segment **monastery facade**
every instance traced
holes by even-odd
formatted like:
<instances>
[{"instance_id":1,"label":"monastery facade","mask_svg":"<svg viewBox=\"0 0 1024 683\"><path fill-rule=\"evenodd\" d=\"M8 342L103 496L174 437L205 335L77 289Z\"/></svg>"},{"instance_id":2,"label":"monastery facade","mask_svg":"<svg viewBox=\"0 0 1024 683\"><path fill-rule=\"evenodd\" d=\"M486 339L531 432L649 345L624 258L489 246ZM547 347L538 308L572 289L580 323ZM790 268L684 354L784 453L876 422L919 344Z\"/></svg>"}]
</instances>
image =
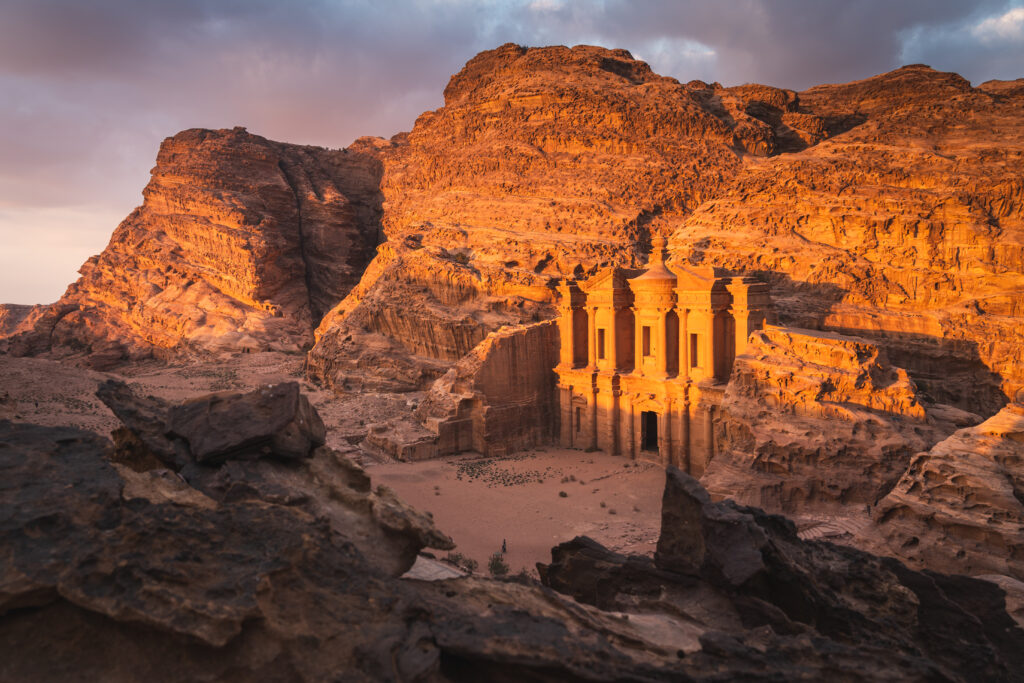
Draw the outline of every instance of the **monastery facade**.
<instances>
[{"instance_id":1,"label":"monastery facade","mask_svg":"<svg viewBox=\"0 0 1024 683\"><path fill-rule=\"evenodd\" d=\"M606 270L583 282L567 280L560 285L560 359L555 369L560 413L560 442L562 446L603 450L609 453L678 466L694 476L700 476L714 451L713 421L736 355L745 351L749 333L762 328L772 304L768 285L754 277L717 277L713 268L666 267L664 238L654 238L648 269L642 272L616 268Z\"/></svg>"}]
</instances>

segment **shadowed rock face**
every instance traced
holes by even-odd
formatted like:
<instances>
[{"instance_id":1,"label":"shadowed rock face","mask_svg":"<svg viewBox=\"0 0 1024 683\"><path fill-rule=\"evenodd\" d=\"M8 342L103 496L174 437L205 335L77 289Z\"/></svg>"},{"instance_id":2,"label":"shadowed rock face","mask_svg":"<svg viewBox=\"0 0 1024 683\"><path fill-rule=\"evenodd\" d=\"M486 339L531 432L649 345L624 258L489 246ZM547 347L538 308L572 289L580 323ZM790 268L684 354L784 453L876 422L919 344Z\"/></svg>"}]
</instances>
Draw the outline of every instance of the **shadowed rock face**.
<instances>
[{"instance_id":1,"label":"shadowed rock face","mask_svg":"<svg viewBox=\"0 0 1024 683\"><path fill-rule=\"evenodd\" d=\"M99 366L167 350L222 350L297 349L310 343L312 330L324 312L340 300L358 281L379 240L379 165L372 145L355 146L350 152L272 142L238 128L231 130L186 130L163 142L142 204L117 228L103 253L85 262L80 277L56 304L36 309L16 326L7 345L17 355L51 351L58 357L86 353Z\"/></svg>"},{"instance_id":2,"label":"shadowed rock face","mask_svg":"<svg viewBox=\"0 0 1024 683\"><path fill-rule=\"evenodd\" d=\"M669 244L677 259L761 273L770 279L782 322L803 327L828 327L881 342L893 363L907 369L932 400L991 416L1024 382L1020 333L1024 304L1024 141L1024 100L1018 88L973 87L960 76L915 65L853 83L817 86L799 94L800 110L822 118L833 137L797 154L781 154L747 165L715 197L681 220L666 220L673 234Z\"/></svg>"},{"instance_id":3,"label":"shadowed rock face","mask_svg":"<svg viewBox=\"0 0 1024 683\"><path fill-rule=\"evenodd\" d=\"M857 540L858 544L877 552L896 555L912 566L925 566L943 571L977 574L1005 574L1024 581L1024 405L1019 400L979 425L961 430L914 457L903 476L873 511L877 526Z\"/></svg>"},{"instance_id":4,"label":"shadowed rock face","mask_svg":"<svg viewBox=\"0 0 1024 683\"><path fill-rule=\"evenodd\" d=\"M817 510L840 514L854 505L860 512L888 493L905 471L913 455L937 443L960 427L977 422L981 418L950 406L933 404L923 395L904 369L892 366L878 345L862 338L799 329L770 326L751 335L748 351L737 357L716 424L716 453L700 480L712 493L776 512L803 513Z\"/></svg>"},{"instance_id":5,"label":"shadowed rock face","mask_svg":"<svg viewBox=\"0 0 1024 683\"><path fill-rule=\"evenodd\" d=\"M178 469L188 463L214 464L233 458L270 457L280 459L297 459L311 457L313 450L325 443L326 431L323 422L295 382L261 386L250 393L224 392L194 398L174 406L154 397L138 398L124 382L109 380L98 387L97 395L125 424L133 440L166 465Z\"/></svg>"},{"instance_id":6,"label":"shadowed rock face","mask_svg":"<svg viewBox=\"0 0 1024 683\"><path fill-rule=\"evenodd\" d=\"M668 473L662 534L655 560L618 557L585 538L557 548L544 576L547 584L575 595L584 605L535 584L468 578L432 583L396 579L422 546L451 547L426 519L381 490L373 491L365 472L324 446L302 461L248 455L213 466L189 463L178 474L134 460L92 433L0 422L0 639L5 644L0 677L11 680L49 680L71 676L108 681L330 680L409 680L668 681L691 680L1015 680L1021 670L1022 636L1004 610L1002 592L992 583L911 571L894 562L826 544L800 543L787 520L730 504L711 504L697 482L674 470ZM135 410L135 423L153 405Z\"/></svg>"},{"instance_id":7,"label":"shadowed rock face","mask_svg":"<svg viewBox=\"0 0 1024 683\"><path fill-rule=\"evenodd\" d=\"M786 519L729 502L713 503L698 482L675 468L669 468L663 502L662 529L654 559L620 556L583 537L552 549L552 564L540 567L545 585L601 608L628 612L631 620L675 618L688 624L691 639L684 664L699 670L727 651L740 668L757 661L784 680L801 674L821 681L836 676L853 680L1022 680L1024 633L1007 613L1003 591L988 581L910 570L898 562L829 543L799 541L794 526Z\"/></svg>"}]
</instances>

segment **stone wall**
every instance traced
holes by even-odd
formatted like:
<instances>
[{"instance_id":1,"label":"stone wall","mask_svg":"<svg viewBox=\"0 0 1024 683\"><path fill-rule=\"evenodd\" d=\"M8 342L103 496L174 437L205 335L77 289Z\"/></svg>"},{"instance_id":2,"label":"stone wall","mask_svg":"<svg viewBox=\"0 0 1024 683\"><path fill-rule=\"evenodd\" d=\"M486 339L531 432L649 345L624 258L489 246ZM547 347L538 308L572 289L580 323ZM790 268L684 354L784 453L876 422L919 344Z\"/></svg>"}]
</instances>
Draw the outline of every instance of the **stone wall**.
<instances>
[{"instance_id":1,"label":"stone wall","mask_svg":"<svg viewBox=\"0 0 1024 683\"><path fill-rule=\"evenodd\" d=\"M417 416L437 437L437 455L473 450L489 455L497 455L532 448L551 442L556 432L555 377L553 370L558 361L559 341L557 321L546 321L534 324L505 328L490 334L453 368L436 382L417 411Z\"/></svg>"}]
</instances>

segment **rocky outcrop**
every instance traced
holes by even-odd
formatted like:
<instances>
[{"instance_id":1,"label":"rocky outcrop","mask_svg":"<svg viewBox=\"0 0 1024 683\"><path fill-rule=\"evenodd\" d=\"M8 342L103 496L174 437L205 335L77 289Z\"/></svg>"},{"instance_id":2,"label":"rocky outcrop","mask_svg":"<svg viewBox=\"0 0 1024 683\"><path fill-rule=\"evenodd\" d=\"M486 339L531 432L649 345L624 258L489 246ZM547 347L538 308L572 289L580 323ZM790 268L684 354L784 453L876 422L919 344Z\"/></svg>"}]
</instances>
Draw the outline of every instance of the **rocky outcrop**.
<instances>
[{"instance_id":1,"label":"rocky outcrop","mask_svg":"<svg viewBox=\"0 0 1024 683\"><path fill-rule=\"evenodd\" d=\"M1024 404L1012 403L979 425L961 430L927 450L916 455L896 485L874 510L875 527L868 530L856 542L877 552L895 555L911 565L967 574L1005 574L1024 581Z\"/></svg>"},{"instance_id":2,"label":"rocky outcrop","mask_svg":"<svg viewBox=\"0 0 1024 683\"><path fill-rule=\"evenodd\" d=\"M426 459L468 451L495 456L526 450L550 443L556 430L555 377L552 369L558 360L560 339L556 320L503 328L490 334L434 383L410 416L371 424L361 447L403 461Z\"/></svg>"},{"instance_id":3,"label":"rocky outcrop","mask_svg":"<svg viewBox=\"0 0 1024 683\"><path fill-rule=\"evenodd\" d=\"M348 150L331 150L272 142L238 128L229 131L187 130L163 142L141 205L117 228L104 252L86 261L80 277L57 303L37 313L31 325L22 324L7 344L14 354L91 355L97 363L108 365L121 359L182 350L224 350L297 349L312 342L312 329L326 310L339 301L358 281L379 240L381 166L374 145L367 141Z\"/></svg>"},{"instance_id":4,"label":"rocky outcrop","mask_svg":"<svg viewBox=\"0 0 1024 683\"><path fill-rule=\"evenodd\" d=\"M448 361L441 372L498 327L554 317L552 279L592 272L609 265L641 265L655 215L685 215L720 191L742 167L737 149L768 153L781 146L773 126L745 113L780 105L778 113L796 106L794 93L768 88L723 91L704 84L689 86L659 75L625 51L586 46L529 49L510 44L475 56L447 85L444 108L423 114L408 135L387 154L382 188L385 198L384 229L389 239L357 289L322 322L310 358L310 377L341 388L366 384L361 340L369 334L389 339L401 365L425 366L421 358ZM414 371L405 382L433 380Z\"/></svg>"},{"instance_id":5,"label":"rocky outcrop","mask_svg":"<svg viewBox=\"0 0 1024 683\"><path fill-rule=\"evenodd\" d=\"M171 404L155 397L137 397L127 384L109 380L100 386L97 394L123 423L113 434L115 444L109 457L128 481L150 487L154 474L172 483L182 481L215 502L267 501L304 511L312 519L325 519L352 536L363 552L397 576L411 567L418 550L425 546L451 548L451 541L435 529L430 519L406 507L387 488L371 491L369 479L361 469L342 455L325 446L324 423L295 383L264 386L248 393L222 392Z\"/></svg>"},{"instance_id":6,"label":"rocky outcrop","mask_svg":"<svg viewBox=\"0 0 1024 683\"><path fill-rule=\"evenodd\" d=\"M1024 185L1022 181L1024 96L1013 88L973 87L961 77L917 64L851 84L817 86L799 94L799 110L819 117L833 137L797 154L782 154L748 163L715 197L681 220L666 217L664 228L674 233L670 243L676 260L758 272L770 279L782 322L805 327L822 327L867 337L884 346L892 362L908 370L921 390L935 400L988 416L995 412L1024 382L1020 333L1024 285Z\"/></svg>"},{"instance_id":7,"label":"rocky outcrop","mask_svg":"<svg viewBox=\"0 0 1024 683\"><path fill-rule=\"evenodd\" d=\"M547 321L519 327L505 328L491 334L444 376L436 381L416 412L416 417L436 436L437 454L442 455L471 450L487 455L511 453L549 443L555 434L557 414L554 368L559 358L559 335L557 321Z\"/></svg>"},{"instance_id":8,"label":"rocky outcrop","mask_svg":"<svg viewBox=\"0 0 1024 683\"><path fill-rule=\"evenodd\" d=\"M737 357L716 424L716 453L701 480L711 492L748 504L791 513L815 510L837 511L845 507L875 504L900 479L914 454L933 445L959 427L980 419L950 406L938 406L925 402L905 370L892 366L877 345L866 340L832 333L769 326L751 335L748 351Z\"/></svg>"},{"instance_id":9,"label":"rocky outcrop","mask_svg":"<svg viewBox=\"0 0 1024 683\"><path fill-rule=\"evenodd\" d=\"M6 304L0 304L0 338L6 337L14 333L30 315L36 308L36 306L28 305Z\"/></svg>"},{"instance_id":10,"label":"rocky outcrop","mask_svg":"<svg viewBox=\"0 0 1024 683\"><path fill-rule=\"evenodd\" d=\"M261 386L249 393L221 392L195 398L173 406L153 397L139 399L124 382L109 380L98 387L97 395L124 423L136 442L168 467L180 468L190 462L209 464L252 454L286 460L310 457L315 448L325 443L326 431L323 422L295 382Z\"/></svg>"},{"instance_id":11,"label":"rocky outcrop","mask_svg":"<svg viewBox=\"0 0 1024 683\"><path fill-rule=\"evenodd\" d=\"M837 679L842 680L1020 680L1023 633L1006 613L1004 593L995 583L907 570L897 562L822 543L801 543L786 520L730 504L711 504L697 483L670 469L658 559L619 557L586 540L560 546L545 573L548 584L577 595L585 605L528 581L504 582L469 577L436 582L396 579L422 545L445 544L427 520L373 486L363 470L322 446L308 459L285 461L252 454L211 466L195 463L174 474L165 469L111 462L112 444L89 432L0 421L0 638L4 646L0 677L12 680L50 680L66 677L110 681L330 680L437 680L644 681ZM612 613L592 603L615 605Z\"/></svg>"},{"instance_id":12,"label":"rocky outcrop","mask_svg":"<svg viewBox=\"0 0 1024 683\"><path fill-rule=\"evenodd\" d=\"M630 622L643 624L651 630L676 628L681 670L694 676L717 665L732 669L726 677L759 679L771 676L780 680L845 678L851 680L1021 680L1023 633L1007 612L1005 593L994 584L970 578L909 570L897 561L822 542L800 541L790 521L727 501L714 503L696 480L670 466L663 501L661 534L654 558L620 556L583 537L552 549L552 564L541 567L544 584L586 603L625 613Z\"/></svg>"},{"instance_id":13,"label":"rocky outcrop","mask_svg":"<svg viewBox=\"0 0 1024 683\"><path fill-rule=\"evenodd\" d=\"M435 232L381 245L362 282L322 321L316 332L317 343L308 354L307 376L340 392L364 389L398 391L424 389L482 341L489 331L503 325L534 321L550 314L550 308L540 303L551 295L547 289L506 274L500 283L488 280L488 275L471 265L463 252L455 248L446 234Z\"/></svg>"}]
</instances>

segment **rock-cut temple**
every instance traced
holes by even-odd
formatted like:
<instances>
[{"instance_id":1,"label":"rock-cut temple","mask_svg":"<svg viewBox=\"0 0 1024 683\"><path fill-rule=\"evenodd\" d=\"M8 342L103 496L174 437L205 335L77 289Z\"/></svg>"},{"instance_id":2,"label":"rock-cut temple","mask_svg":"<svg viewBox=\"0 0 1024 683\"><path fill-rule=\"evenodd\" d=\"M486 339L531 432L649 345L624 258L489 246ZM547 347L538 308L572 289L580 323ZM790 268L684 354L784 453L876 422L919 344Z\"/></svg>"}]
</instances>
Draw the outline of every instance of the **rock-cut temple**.
<instances>
[{"instance_id":1,"label":"rock-cut temple","mask_svg":"<svg viewBox=\"0 0 1024 683\"><path fill-rule=\"evenodd\" d=\"M654 238L648 269L642 272L616 268L606 270L583 282L563 281L560 286L560 356L557 368L561 446L603 450L609 453L675 465L698 477L714 452L713 421L736 355L744 352L750 333L763 327L772 307L768 284L749 276L718 276L713 268L666 267L664 238Z\"/></svg>"}]
</instances>

